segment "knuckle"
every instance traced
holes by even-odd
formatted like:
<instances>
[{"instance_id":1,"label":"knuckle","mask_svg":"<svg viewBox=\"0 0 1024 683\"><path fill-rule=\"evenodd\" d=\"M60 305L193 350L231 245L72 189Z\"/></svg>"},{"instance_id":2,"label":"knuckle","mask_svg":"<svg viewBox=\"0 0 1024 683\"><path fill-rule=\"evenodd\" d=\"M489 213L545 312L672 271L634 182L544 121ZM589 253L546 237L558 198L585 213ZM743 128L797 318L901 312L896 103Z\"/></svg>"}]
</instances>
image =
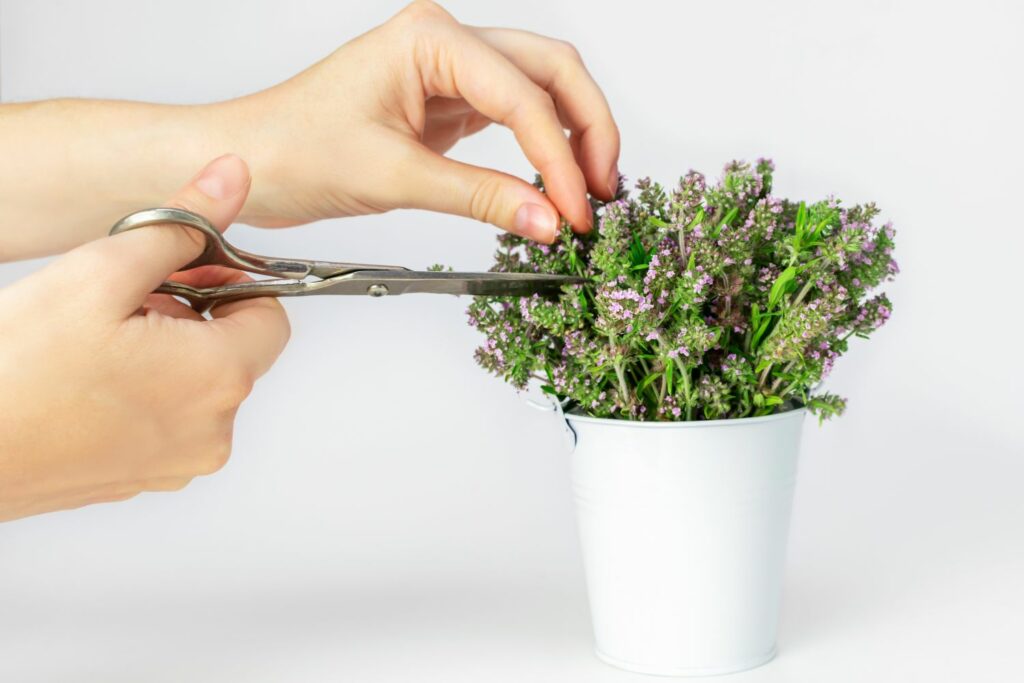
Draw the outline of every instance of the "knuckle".
<instances>
[{"instance_id":1,"label":"knuckle","mask_svg":"<svg viewBox=\"0 0 1024 683\"><path fill-rule=\"evenodd\" d=\"M398 16L415 21L427 19L441 19L450 18L450 15L438 4L430 0L414 0L400 12Z\"/></svg>"},{"instance_id":2,"label":"knuckle","mask_svg":"<svg viewBox=\"0 0 1024 683\"><path fill-rule=\"evenodd\" d=\"M539 87L527 87L519 97L512 101L510 110L502 123L514 129L532 127L538 123L542 125L544 119L557 118L557 112L554 102L548 93Z\"/></svg>"},{"instance_id":3,"label":"knuckle","mask_svg":"<svg viewBox=\"0 0 1024 683\"><path fill-rule=\"evenodd\" d=\"M113 495L106 499L109 502L123 502L132 499L139 495L140 491L129 491L125 492L121 492Z\"/></svg>"},{"instance_id":4,"label":"knuckle","mask_svg":"<svg viewBox=\"0 0 1024 683\"><path fill-rule=\"evenodd\" d=\"M482 179L475 187L470 198L469 215L479 221L491 223L499 223L499 218L503 183L497 178L489 176Z\"/></svg>"},{"instance_id":5,"label":"knuckle","mask_svg":"<svg viewBox=\"0 0 1024 683\"><path fill-rule=\"evenodd\" d=\"M616 157L618 156L620 149L621 141L619 129L614 120L609 117L609 119L606 124L606 130L602 131L602 134L612 148Z\"/></svg>"},{"instance_id":6,"label":"knuckle","mask_svg":"<svg viewBox=\"0 0 1024 683\"><path fill-rule=\"evenodd\" d=\"M568 61L578 62L582 63L582 56L576 47L571 42L556 39L554 42L556 50L561 59Z\"/></svg>"},{"instance_id":7,"label":"knuckle","mask_svg":"<svg viewBox=\"0 0 1024 683\"><path fill-rule=\"evenodd\" d=\"M124 285L124 274L121 263L117 263L102 248L103 239L75 249L61 256L49 272L54 274L56 282L73 286L78 295L92 304L101 304L109 299L111 292L121 289ZM51 303L59 305L66 301L66 291L58 287L53 290L61 294L60 298L54 297Z\"/></svg>"},{"instance_id":8,"label":"knuckle","mask_svg":"<svg viewBox=\"0 0 1024 683\"><path fill-rule=\"evenodd\" d=\"M83 245L68 252L59 258L60 267L55 271L79 279L84 279L88 282L98 282L105 286L115 277L112 273L112 269L108 267L111 260L101 247L103 243L103 239Z\"/></svg>"},{"instance_id":9,"label":"knuckle","mask_svg":"<svg viewBox=\"0 0 1024 683\"><path fill-rule=\"evenodd\" d=\"M168 227L172 227L182 235L181 239L190 241L199 254L205 249L207 244L205 236L197 230L178 224L168 224ZM207 215L208 211L205 207L196 206L194 203L185 199L179 199L168 203L168 208L175 208L201 215Z\"/></svg>"},{"instance_id":10,"label":"knuckle","mask_svg":"<svg viewBox=\"0 0 1024 683\"><path fill-rule=\"evenodd\" d=\"M557 118L558 116L555 104L551 96L544 90L539 87L532 91L528 101L530 106L540 114L546 117Z\"/></svg>"},{"instance_id":11,"label":"knuckle","mask_svg":"<svg viewBox=\"0 0 1024 683\"><path fill-rule=\"evenodd\" d=\"M182 490L191 482L191 478L184 477L180 478L166 479L155 482L148 487L149 490L163 492L174 492Z\"/></svg>"},{"instance_id":12,"label":"knuckle","mask_svg":"<svg viewBox=\"0 0 1024 683\"><path fill-rule=\"evenodd\" d=\"M282 306L281 309L281 321L280 326L281 332L281 339L282 341L281 346L282 350L289 342L292 336L292 329L291 322ZM279 305L279 302L273 302L276 303Z\"/></svg>"},{"instance_id":13,"label":"knuckle","mask_svg":"<svg viewBox=\"0 0 1024 683\"><path fill-rule=\"evenodd\" d=\"M226 436L217 439L201 452L197 457L195 465L195 472L201 475L211 475L221 470L229 461L232 449L232 440L230 432Z\"/></svg>"},{"instance_id":14,"label":"knuckle","mask_svg":"<svg viewBox=\"0 0 1024 683\"><path fill-rule=\"evenodd\" d=\"M251 392L257 378L255 372L244 362L234 355L230 348L225 348L210 354L199 364L199 376L216 378L208 387L207 396L213 410L222 413L235 411Z\"/></svg>"},{"instance_id":15,"label":"knuckle","mask_svg":"<svg viewBox=\"0 0 1024 683\"><path fill-rule=\"evenodd\" d=\"M254 386L256 379L251 372L243 368L238 368L231 372L227 372L221 386L221 403L226 409L235 410L249 396Z\"/></svg>"}]
</instances>

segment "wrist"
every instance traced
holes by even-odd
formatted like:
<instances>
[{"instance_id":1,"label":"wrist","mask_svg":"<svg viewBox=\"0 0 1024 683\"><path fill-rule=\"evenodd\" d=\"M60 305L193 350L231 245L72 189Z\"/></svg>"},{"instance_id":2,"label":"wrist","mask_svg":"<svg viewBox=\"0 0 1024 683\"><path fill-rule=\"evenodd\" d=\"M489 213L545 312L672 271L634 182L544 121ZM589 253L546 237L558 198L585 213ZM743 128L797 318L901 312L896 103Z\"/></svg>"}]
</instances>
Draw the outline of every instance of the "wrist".
<instances>
[{"instance_id":1,"label":"wrist","mask_svg":"<svg viewBox=\"0 0 1024 683\"><path fill-rule=\"evenodd\" d=\"M252 181L248 199L238 217L238 222L265 227L271 227L292 224L287 219L285 184L283 180L286 176L285 165L287 137L280 123L267 113L276 109L271 102L274 96L273 91L265 91L248 96L204 106L202 115L206 129L213 131L220 149L210 157L229 152L240 156L249 167Z\"/></svg>"}]
</instances>

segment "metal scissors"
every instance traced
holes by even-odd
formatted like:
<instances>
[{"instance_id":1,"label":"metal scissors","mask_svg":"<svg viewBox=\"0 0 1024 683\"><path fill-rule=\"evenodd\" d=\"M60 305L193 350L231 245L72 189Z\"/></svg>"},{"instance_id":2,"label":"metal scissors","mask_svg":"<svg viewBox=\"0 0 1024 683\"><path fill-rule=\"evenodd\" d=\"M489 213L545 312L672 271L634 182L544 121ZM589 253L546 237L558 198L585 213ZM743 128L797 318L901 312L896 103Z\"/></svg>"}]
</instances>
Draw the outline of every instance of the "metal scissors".
<instances>
[{"instance_id":1,"label":"metal scissors","mask_svg":"<svg viewBox=\"0 0 1024 683\"><path fill-rule=\"evenodd\" d=\"M536 294L557 294L564 285L581 284L587 280L579 277L534 273L452 272L416 271L394 266L266 257L246 252L232 246L210 222L199 214L175 208L153 208L132 213L118 221L110 231L111 235L157 224L176 224L199 230L205 238L205 248L201 255L181 269L186 270L205 265L219 265L275 278L204 288L198 288L168 280L154 291L184 298L197 311L204 312L216 304L263 296L284 297L319 295L363 295L378 297L414 293L434 293L460 295L525 296Z\"/></svg>"}]
</instances>

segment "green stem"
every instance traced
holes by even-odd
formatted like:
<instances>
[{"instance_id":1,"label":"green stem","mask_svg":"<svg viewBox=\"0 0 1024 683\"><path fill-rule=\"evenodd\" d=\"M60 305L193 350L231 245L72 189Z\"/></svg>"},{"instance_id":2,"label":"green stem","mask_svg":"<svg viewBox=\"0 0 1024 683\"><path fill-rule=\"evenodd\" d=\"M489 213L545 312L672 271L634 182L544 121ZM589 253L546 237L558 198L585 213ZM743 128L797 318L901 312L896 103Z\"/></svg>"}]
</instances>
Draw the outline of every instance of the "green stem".
<instances>
[{"instance_id":1,"label":"green stem","mask_svg":"<svg viewBox=\"0 0 1024 683\"><path fill-rule=\"evenodd\" d=\"M676 364L679 369L683 386L684 399L686 406L686 417L687 421L693 420L693 401L691 393L690 371L677 356L675 359Z\"/></svg>"},{"instance_id":2,"label":"green stem","mask_svg":"<svg viewBox=\"0 0 1024 683\"><path fill-rule=\"evenodd\" d=\"M623 368L621 363L617 357L613 364L615 369L618 380L620 394L622 398L623 407L632 409L632 401L628 391Z\"/></svg>"},{"instance_id":3,"label":"green stem","mask_svg":"<svg viewBox=\"0 0 1024 683\"><path fill-rule=\"evenodd\" d=\"M777 395L781 398L785 397L789 393L797 386L798 382L799 381L795 380L788 385Z\"/></svg>"},{"instance_id":4,"label":"green stem","mask_svg":"<svg viewBox=\"0 0 1024 683\"><path fill-rule=\"evenodd\" d=\"M623 407L631 410L632 406L632 401L628 389L625 377L624 369L619 356L615 338L613 334L608 334L610 345L610 349L613 359L613 366L615 370L618 382L619 391Z\"/></svg>"},{"instance_id":5,"label":"green stem","mask_svg":"<svg viewBox=\"0 0 1024 683\"><path fill-rule=\"evenodd\" d=\"M771 387L770 386L770 391L774 394L783 380L781 376L778 376L774 381ZM783 368L782 373L783 374L790 372L796 363L796 360L792 360Z\"/></svg>"},{"instance_id":6,"label":"green stem","mask_svg":"<svg viewBox=\"0 0 1024 683\"><path fill-rule=\"evenodd\" d=\"M792 303L793 306L798 305L805 297L807 295L814 284L814 280L809 278L807 282L798 294L796 298Z\"/></svg>"}]
</instances>

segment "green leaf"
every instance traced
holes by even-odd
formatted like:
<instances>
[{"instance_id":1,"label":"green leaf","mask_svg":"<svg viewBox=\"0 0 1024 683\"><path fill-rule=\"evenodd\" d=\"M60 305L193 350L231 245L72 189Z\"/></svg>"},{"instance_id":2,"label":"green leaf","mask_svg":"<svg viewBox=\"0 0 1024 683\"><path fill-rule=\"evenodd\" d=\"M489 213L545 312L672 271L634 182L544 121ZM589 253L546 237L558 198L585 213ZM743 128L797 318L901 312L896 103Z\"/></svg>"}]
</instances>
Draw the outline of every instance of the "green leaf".
<instances>
[{"instance_id":1,"label":"green leaf","mask_svg":"<svg viewBox=\"0 0 1024 683\"><path fill-rule=\"evenodd\" d=\"M772 406L779 405L783 403L783 399L781 397L773 395L765 396L764 403L767 406Z\"/></svg>"},{"instance_id":2,"label":"green leaf","mask_svg":"<svg viewBox=\"0 0 1024 683\"><path fill-rule=\"evenodd\" d=\"M642 391L653 382L661 376L661 372L652 372L643 379L638 386L638 391Z\"/></svg>"},{"instance_id":3,"label":"green leaf","mask_svg":"<svg viewBox=\"0 0 1024 683\"><path fill-rule=\"evenodd\" d=\"M662 220L658 218L650 215L647 219L648 224L655 227L662 228L670 228L669 224Z\"/></svg>"},{"instance_id":4,"label":"green leaf","mask_svg":"<svg viewBox=\"0 0 1024 683\"><path fill-rule=\"evenodd\" d=\"M665 371L666 383L666 388L669 395L673 395L673 385L675 365L674 363L669 363L666 367Z\"/></svg>"},{"instance_id":5,"label":"green leaf","mask_svg":"<svg viewBox=\"0 0 1024 683\"><path fill-rule=\"evenodd\" d=\"M541 385L540 389L545 393L553 395L556 395L557 393L553 386L546 385Z\"/></svg>"},{"instance_id":6,"label":"green leaf","mask_svg":"<svg viewBox=\"0 0 1024 683\"><path fill-rule=\"evenodd\" d=\"M769 295L769 308L775 308L780 301L785 292L788 285L795 277L798 269L794 266L788 266L777 278L771 288Z\"/></svg>"},{"instance_id":7,"label":"green leaf","mask_svg":"<svg viewBox=\"0 0 1024 683\"><path fill-rule=\"evenodd\" d=\"M762 339L767 331L772 320L770 317L763 320L760 326L756 331L751 342L751 349L756 351ZM758 371L759 371L764 368L759 368Z\"/></svg>"},{"instance_id":8,"label":"green leaf","mask_svg":"<svg viewBox=\"0 0 1024 683\"><path fill-rule=\"evenodd\" d=\"M632 270L641 270L647 267L650 261L650 254L643 246L638 236L635 235L629 247L628 254Z\"/></svg>"},{"instance_id":9,"label":"green leaf","mask_svg":"<svg viewBox=\"0 0 1024 683\"><path fill-rule=\"evenodd\" d=\"M733 220L738 216L739 212L739 207L733 207L726 214L720 222L718 228L719 232L725 226L731 226Z\"/></svg>"},{"instance_id":10,"label":"green leaf","mask_svg":"<svg viewBox=\"0 0 1024 683\"><path fill-rule=\"evenodd\" d=\"M802 238L807 220L807 210L805 202L801 201L798 208L795 221L795 232L798 238Z\"/></svg>"}]
</instances>

